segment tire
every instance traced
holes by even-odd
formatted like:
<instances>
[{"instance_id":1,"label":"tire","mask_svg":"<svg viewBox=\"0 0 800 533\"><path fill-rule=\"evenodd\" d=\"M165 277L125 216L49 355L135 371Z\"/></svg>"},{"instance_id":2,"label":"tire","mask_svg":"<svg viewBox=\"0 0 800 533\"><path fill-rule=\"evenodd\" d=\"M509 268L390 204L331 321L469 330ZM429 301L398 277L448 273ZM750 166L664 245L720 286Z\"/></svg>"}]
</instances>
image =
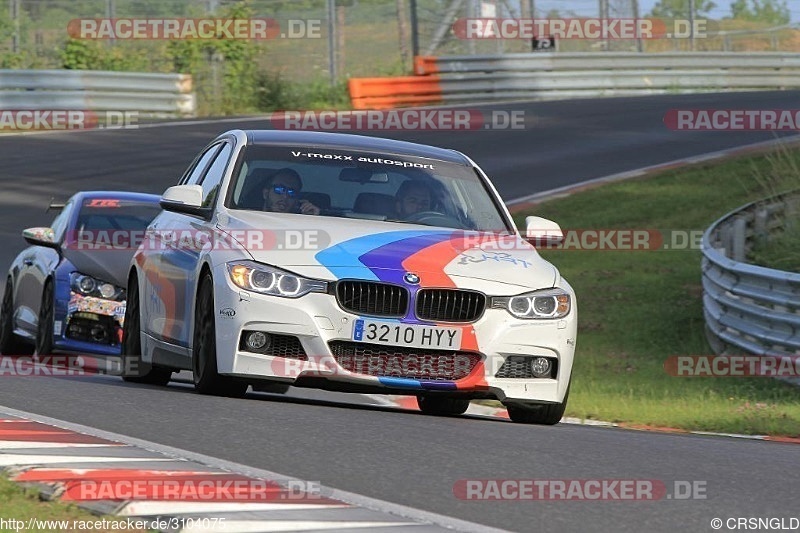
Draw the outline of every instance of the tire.
<instances>
[{"instance_id":1,"label":"tire","mask_svg":"<svg viewBox=\"0 0 800 533\"><path fill-rule=\"evenodd\" d=\"M14 328L13 321L14 310L13 295L13 286L10 276L7 281L0 311L0 354L7 355L23 355L28 354L32 351L30 345L26 343L19 337L13 333Z\"/></svg>"},{"instance_id":2,"label":"tire","mask_svg":"<svg viewBox=\"0 0 800 533\"><path fill-rule=\"evenodd\" d=\"M194 329L192 348L192 367L195 390L201 394L232 397L243 397L249 384L229 377L218 375L216 351L216 329L214 307L213 280L209 272L205 272L201 276L195 308Z\"/></svg>"},{"instance_id":3,"label":"tire","mask_svg":"<svg viewBox=\"0 0 800 533\"><path fill-rule=\"evenodd\" d=\"M565 412L569 395L569 385L562 403L548 404L536 406L507 405L509 417L515 423L547 425L555 425L560 421Z\"/></svg>"},{"instance_id":4,"label":"tire","mask_svg":"<svg viewBox=\"0 0 800 533\"><path fill-rule=\"evenodd\" d=\"M464 399L430 396L417 396L417 403L420 410L424 413L429 415L444 416L451 416L460 415L466 412L469 406L469 400Z\"/></svg>"},{"instance_id":5,"label":"tire","mask_svg":"<svg viewBox=\"0 0 800 533\"><path fill-rule=\"evenodd\" d=\"M54 319L54 288L53 281L49 279L45 282L38 317L37 329L35 345L35 354L39 356L48 356L52 354L54 341L53 337Z\"/></svg>"},{"instance_id":6,"label":"tire","mask_svg":"<svg viewBox=\"0 0 800 533\"><path fill-rule=\"evenodd\" d=\"M141 332L138 287L137 277L132 276L128 286L121 351L122 359L122 379L129 382L165 386L171 380L172 370L157 367L142 361Z\"/></svg>"}]
</instances>

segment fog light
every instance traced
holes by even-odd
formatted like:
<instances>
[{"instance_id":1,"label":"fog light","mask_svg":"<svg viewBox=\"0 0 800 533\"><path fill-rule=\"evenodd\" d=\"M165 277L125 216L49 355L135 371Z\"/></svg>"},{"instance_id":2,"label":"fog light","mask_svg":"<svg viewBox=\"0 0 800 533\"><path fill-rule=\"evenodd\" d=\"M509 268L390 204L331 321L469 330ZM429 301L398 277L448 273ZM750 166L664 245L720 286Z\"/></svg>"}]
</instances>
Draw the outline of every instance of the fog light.
<instances>
[{"instance_id":1,"label":"fog light","mask_svg":"<svg viewBox=\"0 0 800 533\"><path fill-rule=\"evenodd\" d=\"M540 378L548 377L551 369L551 365L550 361L546 358L542 357L535 357L531 362L531 371L535 377Z\"/></svg>"},{"instance_id":2,"label":"fog light","mask_svg":"<svg viewBox=\"0 0 800 533\"><path fill-rule=\"evenodd\" d=\"M251 332L247 335L246 340L246 346L249 351L258 352L264 352L268 347L270 339L268 334L261 332L257 331L255 332Z\"/></svg>"}]
</instances>

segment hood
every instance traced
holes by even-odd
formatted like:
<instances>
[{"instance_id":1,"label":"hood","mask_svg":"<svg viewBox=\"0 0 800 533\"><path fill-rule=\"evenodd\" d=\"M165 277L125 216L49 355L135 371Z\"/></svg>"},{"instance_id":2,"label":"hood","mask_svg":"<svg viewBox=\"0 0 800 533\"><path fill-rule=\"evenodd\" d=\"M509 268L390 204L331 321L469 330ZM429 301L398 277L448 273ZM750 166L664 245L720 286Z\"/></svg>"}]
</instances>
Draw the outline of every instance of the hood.
<instances>
[{"instance_id":1,"label":"hood","mask_svg":"<svg viewBox=\"0 0 800 533\"><path fill-rule=\"evenodd\" d=\"M111 283L123 288L127 287L127 276L130 263L136 248L97 250L84 250L71 246L65 246L62 250L63 257L71 262L77 271L83 274L91 276L99 280Z\"/></svg>"},{"instance_id":2,"label":"hood","mask_svg":"<svg viewBox=\"0 0 800 533\"><path fill-rule=\"evenodd\" d=\"M523 291L551 287L558 282L558 271L540 256L532 246L518 235L483 233L389 222L303 215L238 211L221 219L219 226L241 242L250 239L251 245L245 245L254 260L289 270L304 276L332 281L347 278L372 280L403 285L405 273L417 274L420 287L450 287L467 288L497 295L516 294ZM256 235L263 245L253 245L250 235Z\"/></svg>"}]
</instances>

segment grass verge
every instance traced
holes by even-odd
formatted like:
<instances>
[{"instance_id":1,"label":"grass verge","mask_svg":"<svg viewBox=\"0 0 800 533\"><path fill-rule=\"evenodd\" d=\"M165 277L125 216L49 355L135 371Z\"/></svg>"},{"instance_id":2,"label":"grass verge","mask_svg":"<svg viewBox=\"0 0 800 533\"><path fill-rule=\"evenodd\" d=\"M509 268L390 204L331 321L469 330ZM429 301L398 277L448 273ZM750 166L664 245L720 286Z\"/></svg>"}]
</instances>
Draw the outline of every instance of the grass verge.
<instances>
[{"instance_id":1,"label":"grass verge","mask_svg":"<svg viewBox=\"0 0 800 533\"><path fill-rule=\"evenodd\" d=\"M93 525L104 519L73 505L55 501L41 501L37 490L21 487L4 476L0 474L0 519L0 532L40 531L47 532L55 531L70 532L85 531L89 522ZM109 522L119 520L113 517L105 517L107 528L89 528L97 532L120 531L120 528L114 528ZM127 529L128 531L141 532L146 530Z\"/></svg>"},{"instance_id":2,"label":"grass verge","mask_svg":"<svg viewBox=\"0 0 800 533\"><path fill-rule=\"evenodd\" d=\"M800 435L800 396L796 387L768 378L700 378L672 377L664 371L664 360L673 355L708 355L713 353L705 340L699 250L614 251L543 250L542 256L555 264L576 290L579 312L579 332L572 387L566 416L709 431L795 436ZM534 214L557 221L564 229L644 229L693 231L704 230L723 214L743 204L769 195L774 190L790 189L799 185L796 170L800 161L800 149L775 155L765 155L731 160L718 164L673 171L644 179L616 183L547 202L514 216L521 228L526 215ZM765 175L770 189L765 191Z\"/></svg>"},{"instance_id":3,"label":"grass verge","mask_svg":"<svg viewBox=\"0 0 800 533\"><path fill-rule=\"evenodd\" d=\"M767 241L756 243L753 248L750 259L755 264L791 272L800 273L800 228L797 227L798 221L794 221L794 226L789 229L784 233L771 238Z\"/></svg>"}]
</instances>

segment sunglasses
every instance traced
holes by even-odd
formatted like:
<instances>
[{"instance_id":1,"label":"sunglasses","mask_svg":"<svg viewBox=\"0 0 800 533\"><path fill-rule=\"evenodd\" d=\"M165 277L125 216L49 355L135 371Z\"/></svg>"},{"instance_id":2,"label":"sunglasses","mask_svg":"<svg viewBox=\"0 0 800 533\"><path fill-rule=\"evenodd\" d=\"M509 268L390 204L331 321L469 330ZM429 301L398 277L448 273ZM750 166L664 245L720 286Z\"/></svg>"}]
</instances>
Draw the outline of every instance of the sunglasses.
<instances>
[{"instance_id":1,"label":"sunglasses","mask_svg":"<svg viewBox=\"0 0 800 533\"><path fill-rule=\"evenodd\" d=\"M287 195L290 197L295 197L299 191L295 189L284 186L277 185L272 187L272 191L279 195Z\"/></svg>"}]
</instances>

